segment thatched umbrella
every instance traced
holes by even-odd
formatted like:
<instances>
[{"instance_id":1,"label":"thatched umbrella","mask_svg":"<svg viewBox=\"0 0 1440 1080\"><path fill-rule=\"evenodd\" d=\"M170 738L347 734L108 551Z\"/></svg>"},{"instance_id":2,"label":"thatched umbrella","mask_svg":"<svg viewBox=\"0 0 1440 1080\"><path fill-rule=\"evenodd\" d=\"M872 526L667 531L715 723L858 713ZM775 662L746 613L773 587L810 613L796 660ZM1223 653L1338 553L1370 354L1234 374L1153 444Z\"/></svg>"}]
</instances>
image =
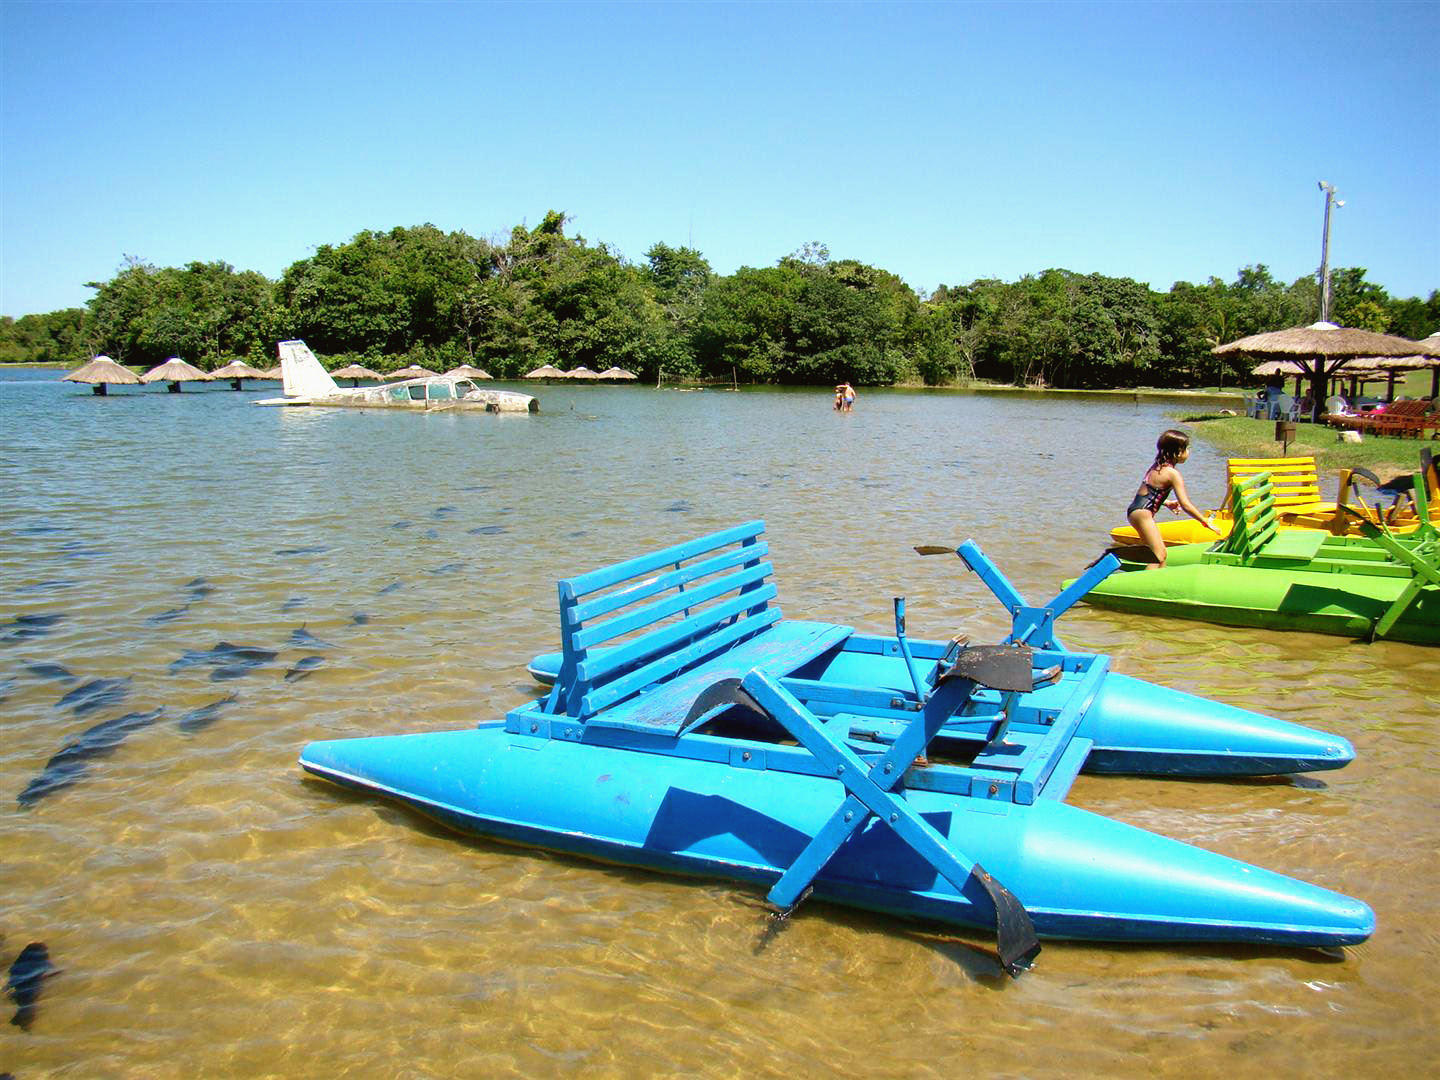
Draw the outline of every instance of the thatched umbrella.
<instances>
[{"instance_id":1,"label":"thatched umbrella","mask_svg":"<svg viewBox=\"0 0 1440 1080\"><path fill-rule=\"evenodd\" d=\"M494 379L491 375L483 370L467 363L459 366L445 373L448 376L463 378L486 380Z\"/></svg>"},{"instance_id":2,"label":"thatched umbrella","mask_svg":"<svg viewBox=\"0 0 1440 1080\"><path fill-rule=\"evenodd\" d=\"M370 369L357 364L351 364L331 372L331 376L336 379L349 378L353 387L358 386L359 379L366 379L380 381L386 377Z\"/></svg>"},{"instance_id":3,"label":"thatched umbrella","mask_svg":"<svg viewBox=\"0 0 1440 1080\"><path fill-rule=\"evenodd\" d=\"M1299 398L1301 390L1302 369L1298 363L1292 360L1275 360L1262 363L1252 368L1251 374L1267 379L1267 385L1273 385L1272 380L1279 375L1282 383L1284 379L1292 376L1296 378L1295 396Z\"/></svg>"},{"instance_id":4,"label":"thatched umbrella","mask_svg":"<svg viewBox=\"0 0 1440 1080\"><path fill-rule=\"evenodd\" d=\"M93 394L104 395L108 393L107 384L140 384L140 378L131 371L102 354L97 356L89 363L74 371L62 376L62 381L72 381L93 384Z\"/></svg>"},{"instance_id":5,"label":"thatched umbrella","mask_svg":"<svg viewBox=\"0 0 1440 1080\"><path fill-rule=\"evenodd\" d=\"M182 381L210 381L212 376L177 357L172 357L164 363L153 368L141 377L141 382L146 383L165 381L169 382L168 390L172 393L180 392Z\"/></svg>"},{"instance_id":6,"label":"thatched umbrella","mask_svg":"<svg viewBox=\"0 0 1440 1080\"><path fill-rule=\"evenodd\" d=\"M1258 359L1280 360L1292 359L1301 366L1302 373L1309 376L1314 404L1313 418L1318 418L1321 403L1325 399L1326 381L1350 360L1365 357L1414 355L1416 343L1403 338L1352 328L1342 328L1330 323L1321 322L1307 326L1253 335L1212 349L1216 355L1241 354Z\"/></svg>"},{"instance_id":7,"label":"thatched umbrella","mask_svg":"<svg viewBox=\"0 0 1440 1080\"><path fill-rule=\"evenodd\" d=\"M600 375L584 365L580 365L575 368L563 373L564 377L573 379L592 380L600 378Z\"/></svg>"},{"instance_id":8,"label":"thatched umbrella","mask_svg":"<svg viewBox=\"0 0 1440 1080\"><path fill-rule=\"evenodd\" d=\"M565 378L567 373L549 364L544 365L525 374L524 378L528 379Z\"/></svg>"},{"instance_id":9,"label":"thatched umbrella","mask_svg":"<svg viewBox=\"0 0 1440 1080\"><path fill-rule=\"evenodd\" d=\"M412 364L384 377L389 381L436 377L439 373L416 364Z\"/></svg>"},{"instance_id":10,"label":"thatched umbrella","mask_svg":"<svg viewBox=\"0 0 1440 1080\"><path fill-rule=\"evenodd\" d=\"M236 361L210 373L210 377L215 380L230 379L232 390L240 391L242 379L262 379L267 377L265 373L241 361Z\"/></svg>"},{"instance_id":11,"label":"thatched umbrella","mask_svg":"<svg viewBox=\"0 0 1440 1080\"><path fill-rule=\"evenodd\" d=\"M281 380L283 377L283 371L282 366L278 366L265 370L262 374L263 378L271 380Z\"/></svg>"},{"instance_id":12,"label":"thatched umbrella","mask_svg":"<svg viewBox=\"0 0 1440 1080\"><path fill-rule=\"evenodd\" d=\"M599 374L599 378L606 379L631 380L637 380L638 376L628 370L615 366L613 366Z\"/></svg>"}]
</instances>

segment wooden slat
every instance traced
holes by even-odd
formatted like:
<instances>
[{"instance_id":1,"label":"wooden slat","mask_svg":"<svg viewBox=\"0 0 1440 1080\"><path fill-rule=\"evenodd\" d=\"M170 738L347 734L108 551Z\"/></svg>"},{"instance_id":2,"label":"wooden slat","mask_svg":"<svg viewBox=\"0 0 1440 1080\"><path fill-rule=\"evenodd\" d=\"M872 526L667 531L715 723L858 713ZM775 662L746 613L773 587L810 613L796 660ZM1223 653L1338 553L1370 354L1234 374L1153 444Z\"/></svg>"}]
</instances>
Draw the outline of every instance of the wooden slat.
<instances>
[{"instance_id":1,"label":"wooden slat","mask_svg":"<svg viewBox=\"0 0 1440 1080\"><path fill-rule=\"evenodd\" d=\"M761 540L753 544L739 547L709 559L694 563L621 589L575 604L567 614L573 625L582 624L671 589L681 588L700 579L744 563L755 561L767 555L769 551L768 542Z\"/></svg>"},{"instance_id":2,"label":"wooden slat","mask_svg":"<svg viewBox=\"0 0 1440 1080\"><path fill-rule=\"evenodd\" d=\"M763 532L764 522L756 520L648 554L577 576L560 583L572 599L618 584L623 581L689 560L700 554L737 542L752 541Z\"/></svg>"},{"instance_id":3,"label":"wooden slat","mask_svg":"<svg viewBox=\"0 0 1440 1080\"><path fill-rule=\"evenodd\" d=\"M746 592L747 587L762 585L773 569L770 563L764 562L712 580L685 591L673 591L666 597L615 617L587 625L573 635L575 647L587 649L693 608L699 608L731 592L751 597L746 606L757 606L761 603L758 589L751 593Z\"/></svg>"}]
</instances>

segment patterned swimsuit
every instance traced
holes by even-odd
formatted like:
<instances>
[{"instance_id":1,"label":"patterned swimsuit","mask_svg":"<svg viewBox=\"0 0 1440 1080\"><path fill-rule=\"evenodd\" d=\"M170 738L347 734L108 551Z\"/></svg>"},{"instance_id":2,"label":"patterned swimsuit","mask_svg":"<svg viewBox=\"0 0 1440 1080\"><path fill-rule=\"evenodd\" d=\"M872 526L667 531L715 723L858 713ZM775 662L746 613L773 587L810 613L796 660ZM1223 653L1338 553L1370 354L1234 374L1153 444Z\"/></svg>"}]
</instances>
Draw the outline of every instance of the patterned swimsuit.
<instances>
[{"instance_id":1,"label":"patterned swimsuit","mask_svg":"<svg viewBox=\"0 0 1440 1080\"><path fill-rule=\"evenodd\" d=\"M1126 511L1127 516L1139 509L1145 509L1153 515L1164 503L1172 490L1170 486L1156 488L1150 484L1149 477L1154 470L1163 464L1158 458L1143 475L1140 486Z\"/></svg>"}]
</instances>

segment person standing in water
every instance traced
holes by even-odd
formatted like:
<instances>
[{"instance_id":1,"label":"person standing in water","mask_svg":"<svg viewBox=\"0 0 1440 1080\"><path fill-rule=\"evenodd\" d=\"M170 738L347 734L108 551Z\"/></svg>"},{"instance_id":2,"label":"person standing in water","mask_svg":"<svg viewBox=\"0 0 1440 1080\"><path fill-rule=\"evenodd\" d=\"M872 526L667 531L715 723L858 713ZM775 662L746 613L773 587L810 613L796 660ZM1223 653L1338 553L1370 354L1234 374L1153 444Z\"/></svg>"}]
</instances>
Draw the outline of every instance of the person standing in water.
<instances>
[{"instance_id":1,"label":"person standing in water","mask_svg":"<svg viewBox=\"0 0 1440 1080\"><path fill-rule=\"evenodd\" d=\"M1178 466L1188 458L1189 436L1182 431L1171 429L1164 432L1157 441L1157 453L1127 510L1128 521L1155 556L1157 566L1163 568L1166 561L1166 546L1153 516L1162 504L1174 512L1182 510L1216 534L1221 534L1189 500ZM1166 503L1172 492L1175 498Z\"/></svg>"},{"instance_id":2,"label":"person standing in water","mask_svg":"<svg viewBox=\"0 0 1440 1080\"><path fill-rule=\"evenodd\" d=\"M856 395L854 390L850 383L846 382L836 386L836 408L841 411L852 411Z\"/></svg>"}]
</instances>

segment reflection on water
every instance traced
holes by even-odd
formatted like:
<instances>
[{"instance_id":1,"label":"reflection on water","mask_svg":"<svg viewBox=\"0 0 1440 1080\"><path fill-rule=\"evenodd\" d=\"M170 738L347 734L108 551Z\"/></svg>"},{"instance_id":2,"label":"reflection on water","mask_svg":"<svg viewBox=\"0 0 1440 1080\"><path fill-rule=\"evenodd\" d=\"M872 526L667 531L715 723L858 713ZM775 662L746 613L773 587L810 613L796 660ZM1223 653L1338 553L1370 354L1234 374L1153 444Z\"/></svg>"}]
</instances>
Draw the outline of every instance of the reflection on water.
<instances>
[{"instance_id":1,"label":"reflection on water","mask_svg":"<svg viewBox=\"0 0 1440 1080\"><path fill-rule=\"evenodd\" d=\"M911 546L975 538L1034 602L1097 555L1170 418L1156 405L868 391L856 413L834 414L826 391L680 393L633 387L546 387L538 416L414 415L250 407L266 391L126 392L99 398L48 377L0 383L0 640L2 964L42 940L59 975L46 980L28 1031L0 1024L0 1064L21 1076L368 1075L932 1075L967 1067L1009 1075L1351 1074L1434 1057L1440 913L1436 823L1440 649L1229 629L1076 608L1060 624L1069 645L1112 653L1117 669L1348 736L1359 760L1318 784L1281 780L1220 783L1081 777L1073 803L1366 899L1378 913L1376 937L1337 961L1312 952L1049 944L1035 971L1013 984L999 977L983 941L815 904L773 935L753 889L646 875L457 837L406 812L302 778L294 758L310 739L467 726L535 695L523 663L556 643L555 579L743 520L766 519L785 612L887 632L893 595L906 595L913 635L999 637L1004 615L956 559L915 557ZM1197 503L1219 501L1224 464L1201 444L1184 470ZM75 772L21 807L21 794L70 748Z\"/></svg>"}]
</instances>

